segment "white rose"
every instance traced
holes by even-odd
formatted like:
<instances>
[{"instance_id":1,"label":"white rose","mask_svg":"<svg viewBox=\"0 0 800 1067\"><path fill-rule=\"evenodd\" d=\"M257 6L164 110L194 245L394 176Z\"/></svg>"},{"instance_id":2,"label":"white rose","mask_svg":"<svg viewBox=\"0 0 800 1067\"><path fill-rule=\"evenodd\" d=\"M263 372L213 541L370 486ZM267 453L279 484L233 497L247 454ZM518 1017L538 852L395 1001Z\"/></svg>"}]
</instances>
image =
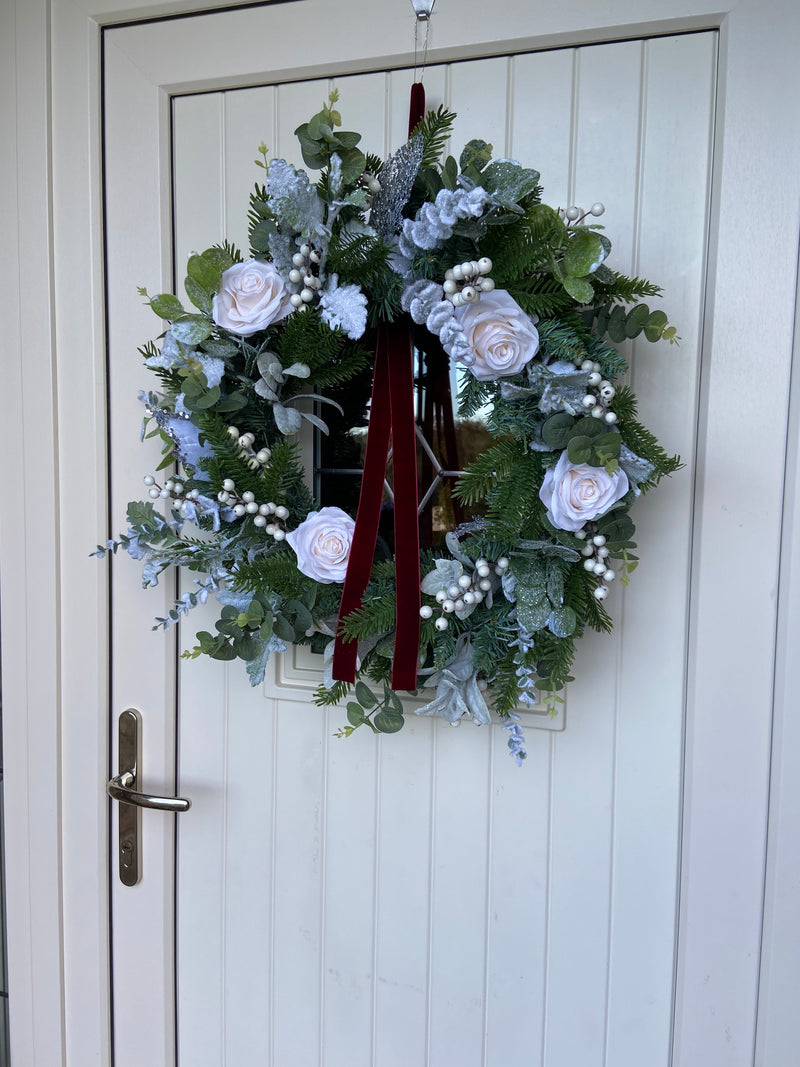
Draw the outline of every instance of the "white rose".
<instances>
[{"instance_id":1,"label":"white rose","mask_svg":"<svg viewBox=\"0 0 800 1067\"><path fill-rule=\"evenodd\" d=\"M287 535L286 539L297 555L299 571L323 584L343 582L345 578L355 523L351 517L338 507L323 507L318 511L310 513L301 525Z\"/></svg>"},{"instance_id":2,"label":"white rose","mask_svg":"<svg viewBox=\"0 0 800 1067\"><path fill-rule=\"evenodd\" d=\"M490 381L515 375L533 358L539 348L539 337L532 320L505 290L496 290L482 295L477 302L459 310L456 314L475 359L469 368L478 380Z\"/></svg>"},{"instance_id":3,"label":"white rose","mask_svg":"<svg viewBox=\"0 0 800 1067\"><path fill-rule=\"evenodd\" d=\"M272 263L255 260L250 260L232 265L222 274L220 290L212 299L212 318L221 327L240 336L248 336L283 318L291 312L290 295L281 276Z\"/></svg>"},{"instance_id":4,"label":"white rose","mask_svg":"<svg viewBox=\"0 0 800 1067\"><path fill-rule=\"evenodd\" d=\"M604 468L591 466L587 464L575 465L571 463L565 449L555 467L547 471L539 493L540 499L547 509L547 517L556 528L569 531L577 531L587 522L602 515L628 492L629 484L627 476L621 468L609 476Z\"/></svg>"}]
</instances>

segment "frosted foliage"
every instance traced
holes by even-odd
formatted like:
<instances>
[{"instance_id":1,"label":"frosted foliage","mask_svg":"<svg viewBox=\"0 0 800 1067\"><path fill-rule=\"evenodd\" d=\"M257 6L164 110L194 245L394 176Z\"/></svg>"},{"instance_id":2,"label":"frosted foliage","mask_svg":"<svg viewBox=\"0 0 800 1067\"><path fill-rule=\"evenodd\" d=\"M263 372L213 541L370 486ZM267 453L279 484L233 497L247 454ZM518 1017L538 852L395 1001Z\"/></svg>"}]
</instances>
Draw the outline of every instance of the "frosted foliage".
<instances>
[{"instance_id":1,"label":"frosted foliage","mask_svg":"<svg viewBox=\"0 0 800 1067\"><path fill-rule=\"evenodd\" d=\"M440 190L433 203L427 202L420 208L414 220L405 219L399 242L399 251L409 259L413 258L418 249L433 249L441 245L452 236L455 225L459 220L480 217L491 196L481 186L470 189Z\"/></svg>"},{"instance_id":2,"label":"frosted foliage","mask_svg":"<svg viewBox=\"0 0 800 1067\"><path fill-rule=\"evenodd\" d=\"M338 276L334 274L330 279L328 286L320 295L321 317L332 329L339 328L354 340L362 336L366 327L367 315L367 299L358 286L354 285L338 286Z\"/></svg>"},{"instance_id":3,"label":"frosted foliage","mask_svg":"<svg viewBox=\"0 0 800 1067\"><path fill-rule=\"evenodd\" d=\"M284 160L276 159L270 162L267 174L266 191L272 207L278 217L280 229L293 231L309 238L327 237L328 231L324 224L325 206L305 172L299 172Z\"/></svg>"},{"instance_id":4,"label":"frosted foliage","mask_svg":"<svg viewBox=\"0 0 800 1067\"><path fill-rule=\"evenodd\" d=\"M394 235L400 227L402 211L408 201L421 162L423 151L423 140L421 135L417 135L387 159L379 173L381 189L375 198L370 217L370 223L379 235L385 237Z\"/></svg>"}]
</instances>

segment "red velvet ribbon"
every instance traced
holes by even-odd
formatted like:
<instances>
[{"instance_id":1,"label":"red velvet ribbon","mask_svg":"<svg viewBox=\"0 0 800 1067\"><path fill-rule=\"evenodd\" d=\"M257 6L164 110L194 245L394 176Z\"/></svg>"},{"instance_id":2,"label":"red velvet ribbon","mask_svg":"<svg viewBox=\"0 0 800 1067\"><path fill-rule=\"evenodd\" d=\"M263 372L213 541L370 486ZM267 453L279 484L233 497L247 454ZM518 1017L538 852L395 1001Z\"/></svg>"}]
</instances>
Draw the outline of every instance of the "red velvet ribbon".
<instances>
[{"instance_id":1,"label":"red velvet ribbon","mask_svg":"<svg viewBox=\"0 0 800 1067\"><path fill-rule=\"evenodd\" d=\"M379 326L368 431L359 504L339 612L332 671L334 679L352 683L355 679L357 663L357 640L345 640L342 631L343 619L362 606L364 593L370 577L378 531L390 437L392 444L395 551L396 622L392 677L392 690L416 690L420 628L420 579L416 437L414 402L413 353L410 325L407 319ZM411 88L409 135L424 115L425 97L423 85L415 82Z\"/></svg>"},{"instance_id":2,"label":"red velvet ribbon","mask_svg":"<svg viewBox=\"0 0 800 1067\"><path fill-rule=\"evenodd\" d=\"M346 641L341 632L342 620L360 607L371 572L378 531L390 437L392 442L395 550L396 628L392 676L392 689L416 689L420 627L420 592L418 508L413 376L413 354L407 321L379 326L371 406L359 505L342 596L333 659L333 678L353 683L356 672L357 640Z\"/></svg>"}]
</instances>

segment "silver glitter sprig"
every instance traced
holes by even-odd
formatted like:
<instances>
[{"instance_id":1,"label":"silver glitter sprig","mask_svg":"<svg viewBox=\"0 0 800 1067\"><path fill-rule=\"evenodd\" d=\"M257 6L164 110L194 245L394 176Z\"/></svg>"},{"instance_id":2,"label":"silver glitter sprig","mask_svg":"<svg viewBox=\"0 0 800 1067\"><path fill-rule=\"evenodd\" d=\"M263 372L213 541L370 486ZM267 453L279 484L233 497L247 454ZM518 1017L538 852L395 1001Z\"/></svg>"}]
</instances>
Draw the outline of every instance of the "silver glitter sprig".
<instances>
[{"instance_id":1,"label":"silver glitter sprig","mask_svg":"<svg viewBox=\"0 0 800 1067\"><path fill-rule=\"evenodd\" d=\"M370 223L379 235L384 238L394 235L400 227L403 209L408 201L423 156L423 139L421 134L415 134L409 141L388 157L378 175L381 188L374 200L370 218Z\"/></svg>"}]
</instances>

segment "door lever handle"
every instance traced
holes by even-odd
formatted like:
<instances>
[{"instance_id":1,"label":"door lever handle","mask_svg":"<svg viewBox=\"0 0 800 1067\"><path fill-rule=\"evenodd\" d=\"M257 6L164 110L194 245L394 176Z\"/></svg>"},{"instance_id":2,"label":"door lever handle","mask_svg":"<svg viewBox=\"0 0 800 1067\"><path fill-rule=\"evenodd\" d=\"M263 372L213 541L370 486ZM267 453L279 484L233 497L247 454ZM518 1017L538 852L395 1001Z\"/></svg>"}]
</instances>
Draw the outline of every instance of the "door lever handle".
<instances>
[{"instance_id":1,"label":"door lever handle","mask_svg":"<svg viewBox=\"0 0 800 1067\"><path fill-rule=\"evenodd\" d=\"M187 798L156 796L137 791L135 774L128 771L111 778L107 784L106 789L108 795L121 803L149 809L177 812L187 811L191 806L191 800Z\"/></svg>"},{"instance_id":2,"label":"door lever handle","mask_svg":"<svg viewBox=\"0 0 800 1067\"><path fill-rule=\"evenodd\" d=\"M189 810L191 802L188 798L156 796L139 791L138 784L141 768L141 714L135 709L129 708L120 714L118 726L119 773L106 783L107 795L119 802L119 832L118 855L120 880L127 886L134 886L141 880L141 808L179 813Z\"/></svg>"}]
</instances>

